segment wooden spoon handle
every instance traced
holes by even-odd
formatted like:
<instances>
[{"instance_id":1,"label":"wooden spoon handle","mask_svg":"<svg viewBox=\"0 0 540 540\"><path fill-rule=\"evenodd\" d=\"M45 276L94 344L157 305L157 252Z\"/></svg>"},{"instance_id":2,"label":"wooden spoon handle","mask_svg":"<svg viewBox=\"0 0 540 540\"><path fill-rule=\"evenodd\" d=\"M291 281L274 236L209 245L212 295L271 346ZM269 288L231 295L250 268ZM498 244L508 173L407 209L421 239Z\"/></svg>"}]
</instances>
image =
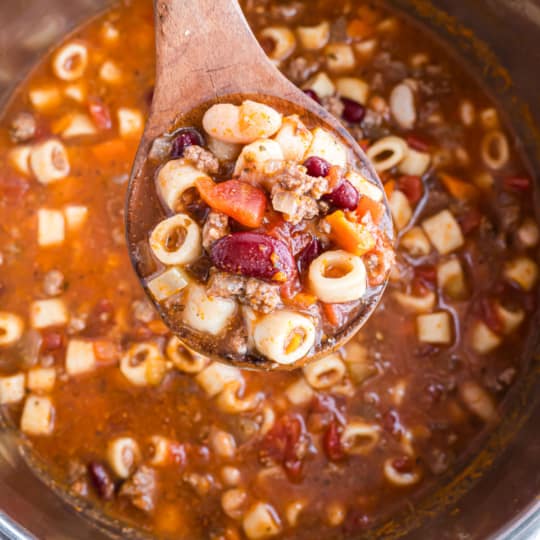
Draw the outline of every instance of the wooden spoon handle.
<instances>
[{"instance_id":1,"label":"wooden spoon handle","mask_svg":"<svg viewBox=\"0 0 540 540\"><path fill-rule=\"evenodd\" d=\"M242 12L237 0L155 0L156 50L156 84L154 101L159 108L158 115L166 114L173 120L179 110L187 111L201 103L225 94L269 92L268 83L272 80L272 93L283 93L281 78L286 85L290 85L270 62L256 40Z\"/></svg>"}]
</instances>

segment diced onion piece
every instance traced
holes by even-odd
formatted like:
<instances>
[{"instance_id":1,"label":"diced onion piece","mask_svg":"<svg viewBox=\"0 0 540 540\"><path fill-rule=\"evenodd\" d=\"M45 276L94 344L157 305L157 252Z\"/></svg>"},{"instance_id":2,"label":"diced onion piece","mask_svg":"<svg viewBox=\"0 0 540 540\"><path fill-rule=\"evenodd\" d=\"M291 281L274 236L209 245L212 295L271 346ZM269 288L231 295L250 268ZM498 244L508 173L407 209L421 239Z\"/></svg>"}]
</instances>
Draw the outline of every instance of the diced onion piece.
<instances>
[{"instance_id":1,"label":"diced onion piece","mask_svg":"<svg viewBox=\"0 0 540 540\"><path fill-rule=\"evenodd\" d=\"M61 211L42 208L38 210L38 244L41 247L56 246L63 244L65 237L65 225L63 213Z\"/></svg>"},{"instance_id":2,"label":"diced onion piece","mask_svg":"<svg viewBox=\"0 0 540 540\"><path fill-rule=\"evenodd\" d=\"M351 45L343 43L331 43L325 47L324 52L328 69L333 72L340 72L350 70L354 68L356 63L355 56Z\"/></svg>"},{"instance_id":3,"label":"diced onion piece","mask_svg":"<svg viewBox=\"0 0 540 540\"><path fill-rule=\"evenodd\" d=\"M121 138L139 138L142 133L144 125L144 119L140 110L122 107L117 110L118 128Z\"/></svg>"},{"instance_id":4,"label":"diced onion piece","mask_svg":"<svg viewBox=\"0 0 540 540\"><path fill-rule=\"evenodd\" d=\"M307 50L317 50L323 48L328 42L330 35L330 26L328 21L324 21L314 26L299 26L296 30L303 48Z\"/></svg>"},{"instance_id":5,"label":"diced onion piece","mask_svg":"<svg viewBox=\"0 0 540 540\"><path fill-rule=\"evenodd\" d=\"M68 313L64 302L60 299L47 299L33 302L30 307L30 318L31 326L36 329L40 329L52 326L63 326L67 324L68 320Z\"/></svg>"},{"instance_id":6,"label":"diced onion piece","mask_svg":"<svg viewBox=\"0 0 540 540\"><path fill-rule=\"evenodd\" d=\"M61 134L64 139L85 136L96 135L97 130L94 124L88 115L80 113L69 115L66 127L62 130Z\"/></svg>"},{"instance_id":7,"label":"diced onion piece","mask_svg":"<svg viewBox=\"0 0 540 540\"><path fill-rule=\"evenodd\" d=\"M237 303L233 300L217 297L212 297L208 296L203 286L192 284L188 289L185 302L185 308L183 314L183 319L186 324L195 330L215 335L221 334L226 328L237 309Z\"/></svg>"},{"instance_id":8,"label":"diced onion piece","mask_svg":"<svg viewBox=\"0 0 540 540\"><path fill-rule=\"evenodd\" d=\"M243 528L246 535L249 540L261 540L278 535L281 531L281 524L277 515L273 507L262 502L256 502L245 514L243 520Z\"/></svg>"},{"instance_id":9,"label":"diced onion piece","mask_svg":"<svg viewBox=\"0 0 540 540\"><path fill-rule=\"evenodd\" d=\"M118 477L125 479L130 476L141 459L141 452L138 444L132 437L119 437L110 442L107 449L107 460L113 471Z\"/></svg>"},{"instance_id":10,"label":"diced onion piece","mask_svg":"<svg viewBox=\"0 0 540 540\"><path fill-rule=\"evenodd\" d=\"M337 93L341 96L352 100L363 105L366 104L369 94L370 88L367 82L357 77L339 77L335 82Z\"/></svg>"},{"instance_id":11,"label":"diced onion piece","mask_svg":"<svg viewBox=\"0 0 540 540\"><path fill-rule=\"evenodd\" d=\"M335 165L345 167L347 163L347 152L344 146L330 132L322 128L317 127L313 131L313 139L305 157L306 159L311 156L317 156L322 158L329 162L331 165Z\"/></svg>"},{"instance_id":12,"label":"diced onion piece","mask_svg":"<svg viewBox=\"0 0 540 540\"><path fill-rule=\"evenodd\" d=\"M427 237L422 228L417 226L418 227L413 227L405 233L403 235L400 240L400 246L408 252L412 257L419 257L428 255L431 251L431 245Z\"/></svg>"},{"instance_id":13,"label":"diced onion piece","mask_svg":"<svg viewBox=\"0 0 540 540\"><path fill-rule=\"evenodd\" d=\"M32 171L40 183L47 184L63 179L70 173L70 166L67 152L63 144L59 141L55 139L49 139L34 146L30 154L30 164Z\"/></svg>"},{"instance_id":14,"label":"diced onion piece","mask_svg":"<svg viewBox=\"0 0 540 540\"><path fill-rule=\"evenodd\" d=\"M479 115L481 124L485 130L491 130L496 129L500 127L499 115L496 109L492 107L481 110Z\"/></svg>"},{"instance_id":15,"label":"diced onion piece","mask_svg":"<svg viewBox=\"0 0 540 540\"><path fill-rule=\"evenodd\" d=\"M48 368L42 367L38 367L32 369L27 372L27 387L31 392L44 393L52 391L54 387L56 379L56 370L53 366Z\"/></svg>"},{"instance_id":16,"label":"diced onion piece","mask_svg":"<svg viewBox=\"0 0 540 540\"><path fill-rule=\"evenodd\" d=\"M188 279L185 273L179 268L173 267L166 270L157 276L151 279L147 283L147 287L154 298L158 301L162 301L174 295L185 288L188 284Z\"/></svg>"},{"instance_id":17,"label":"diced onion piece","mask_svg":"<svg viewBox=\"0 0 540 540\"><path fill-rule=\"evenodd\" d=\"M78 339L71 339L68 344L66 353L65 366L68 374L73 376L92 371L96 366L96 358L93 343L91 342Z\"/></svg>"},{"instance_id":18,"label":"diced onion piece","mask_svg":"<svg viewBox=\"0 0 540 540\"><path fill-rule=\"evenodd\" d=\"M357 172L353 170L349 170L345 175L345 179L351 183L356 189L360 195L364 195L377 202L381 202L383 198L383 194L381 189L363 176Z\"/></svg>"},{"instance_id":19,"label":"diced onion piece","mask_svg":"<svg viewBox=\"0 0 540 540\"><path fill-rule=\"evenodd\" d=\"M196 375L195 379L205 392L209 398L213 397L222 392L226 385L235 381L243 382L242 372L238 368L217 362L213 362L206 368Z\"/></svg>"},{"instance_id":20,"label":"diced onion piece","mask_svg":"<svg viewBox=\"0 0 540 540\"><path fill-rule=\"evenodd\" d=\"M449 345L452 341L452 321L449 313L445 311L435 312L435 313L420 315L417 318L417 333L419 341L425 343Z\"/></svg>"},{"instance_id":21,"label":"diced onion piece","mask_svg":"<svg viewBox=\"0 0 540 540\"><path fill-rule=\"evenodd\" d=\"M283 155L283 159L291 161L301 162L311 144L313 137L312 133L303 123L297 115L284 117L281 128L275 136L274 139L281 147Z\"/></svg>"},{"instance_id":22,"label":"diced onion piece","mask_svg":"<svg viewBox=\"0 0 540 540\"><path fill-rule=\"evenodd\" d=\"M367 286L367 276L365 266L361 258L343 250L325 251L310 264L308 276L310 290L322 301L328 303L339 303L357 300L364 296Z\"/></svg>"},{"instance_id":23,"label":"diced onion piece","mask_svg":"<svg viewBox=\"0 0 540 540\"><path fill-rule=\"evenodd\" d=\"M459 260L455 257L439 263L437 269L437 279L438 285L448 295L453 298L460 299L467 295L467 287L462 266Z\"/></svg>"},{"instance_id":24,"label":"diced onion piece","mask_svg":"<svg viewBox=\"0 0 540 540\"><path fill-rule=\"evenodd\" d=\"M508 335L518 328L525 319L525 312L523 309L511 310L507 309L499 303L496 303L495 308L498 318L501 322L503 326L503 333Z\"/></svg>"},{"instance_id":25,"label":"diced onion piece","mask_svg":"<svg viewBox=\"0 0 540 540\"><path fill-rule=\"evenodd\" d=\"M45 86L38 88L34 88L29 91L29 99L34 109L40 112L46 112L58 106L61 102L61 95L59 89L55 86Z\"/></svg>"},{"instance_id":26,"label":"diced onion piece","mask_svg":"<svg viewBox=\"0 0 540 540\"><path fill-rule=\"evenodd\" d=\"M293 311L276 311L265 316L254 326L254 339L257 350L273 361L285 365L292 364L306 356L313 346L315 341L315 326L309 318Z\"/></svg>"},{"instance_id":27,"label":"diced onion piece","mask_svg":"<svg viewBox=\"0 0 540 540\"><path fill-rule=\"evenodd\" d=\"M39 436L49 435L53 432L54 426L54 409L52 401L49 397L42 397L34 395L29 395L26 400L21 417L20 428L22 432L28 435Z\"/></svg>"},{"instance_id":28,"label":"diced onion piece","mask_svg":"<svg viewBox=\"0 0 540 540\"><path fill-rule=\"evenodd\" d=\"M19 145L9 150L8 155L8 161L11 166L19 173L25 176L30 176L30 169L29 158L31 153L32 147L29 145Z\"/></svg>"},{"instance_id":29,"label":"diced onion piece","mask_svg":"<svg viewBox=\"0 0 540 540\"><path fill-rule=\"evenodd\" d=\"M86 101L88 92L87 91L87 87L85 82L78 82L65 86L64 91L64 95L69 98L79 103L83 103Z\"/></svg>"},{"instance_id":30,"label":"diced onion piece","mask_svg":"<svg viewBox=\"0 0 540 540\"><path fill-rule=\"evenodd\" d=\"M474 351L480 354L486 354L497 348L502 343L502 339L494 332L482 321L477 321L473 326L471 336L471 344Z\"/></svg>"},{"instance_id":31,"label":"diced onion piece","mask_svg":"<svg viewBox=\"0 0 540 540\"><path fill-rule=\"evenodd\" d=\"M398 168L399 172L406 175L423 176L427 171L431 163L431 155L426 152L421 152L409 147L402 161L399 163Z\"/></svg>"},{"instance_id":32,"label":"diced onion piece","mask_svg":"<svg viewBox=\"0 0 540 540\"><path fill-rule=\"evenodd\" d=\"M24 322L22 318L15 314L10 312L0 311L0 347L6 346L10 346L17 342L22 336L24 328Z\"/></svg>"},{"instance_id":33,"label":"diced onion piece","mask_svg":"<svg viewBox=\"0 0 540 540\"><path fill-rule=\"evenodd\" d=\"M66 205L64 208L64 215L67 226L69 230L74 231L78 230L83 226L87 219L88 215L88 207L81 205Z\"/></svg>"},{"instance_id":34,"label":"diced onion piece","mask_svg":"<svg viewBox=\"0 0 540 540\"><path fill-rule=\"evenodd\" d=\"M99 71L99 75L100 79L107 83L112 84L119 84L122 80L122 71L116 63L111 60L106 60L101 66Z\"/></svg>"},{"instance_id":35,"label":"diced onion piece","mask_svg":"<svg viewBox=\"0 0 540 540\"><path fill-rule=\"evenodd\" d=\"M504 276L509 280L519 285L524 291L531 291L537 281L538 275L538 265L531 259L527 257L521 256L505 264L504 271Z\"/></svg>"},{"instance_id":36,"label":"diced onion piece","mask_svg":"<svg viewBox=\"0 0 540 540\"><path fill-rule=\"evenodd\" d=\"M407 197L402 191L395 189L392 193L389 199L389 205L395 227L398 231L404 229L410 221L412 217L412 207Z\"/></svg>"},{"instance_id":37,"label":"diced onion piece","mask_svg":"<svg viewBox=\"0 0 540 540\"><path fill-rule=\"evenodd\" d=\"M311 386L309 385L304 377L301 377L285 389L284 393L288 400L294 405L300 405L298 406L309 404L314 396L314 392Z\"/></svg>"},{"instance_id":38,"label":"diced onion piece","mask_svg":"<svg viewBox=\"0 0 540 540\"><path fill-rule=\"evenodd\" d=\"M436 295L432 290L421 296L416 296L397 291L393 293L393 296L402 307L409 311L417 313L429 313L434 309L436 302Z\"/></svg>"},{"instance_id":39,"label":"diced onion piece","mask_svg":"<svg viewBox=\"0 0 540 540\"><path fill-rule=\"evenodd\" d=\"M279 62L284 60L290 56L294 52L296 45L296 39L294 33L288 28L284 26L279 26L275 27L268 27L262 30L260 33L261 38L270 40L273 46L268 55L271 59Z\"/></svg>"},{"instance_id":40,"label":"diced onion piece","mask_svg":"<svg viewBox=\"0 0 540 540\"><path fill-rule=\"evenodd\" d=\"M450 211L445 209L437 214L430 217L422 222L422 227L428 236L431 242L441 254L447 254L463 246L464 240L460 226Z\"/></svg>"},{"instance_id":41,"label":"diced onion piece","mask_svg":"<svg viewBox=\"0 0 540 540\"><path fill-rule=\"evenodd\" d=\"M394 119L399 125L403 129L409 130L413 128L415 124L417 116L415 102L415 97L411 86L403 82L395 86L390 93L389 104L391 113Z\"/></svg>"},{"instance_id":42,"label":"diced onion piece","mask_svg":"<svg viewBox=\"0 0 540 540\"><path fill-rule=\"evenodd\" d=\"M478 417L486 422L494 422L498 417L494 401L490 394L476 382L472 380L466 380L461 383L458 388L459 393L462 400L470 411Z\"/></svg>"},{"instance_id":43,"label":"diced onion piece","mask_svg":"<svg viewBox=\"0 0 540 540\"><path fill-rule=\"evenodd\" d=\"M335 87L332 81L325 72L319 72L312 77L304 84L303 89L308 89L313 91L320 99L331 96L335 93Z\"/></svg>"},{"instance_id":44,"label":"diced onion piece","mask_svg":"<svg viewBox=\"0 0 540 540\"><path fill-rule=\"evenodd\" d=\"M25 395L25 373L19 373L13 375L0 377L0 405L19 402L22 401Z\"/></svg>"}]
</instances>

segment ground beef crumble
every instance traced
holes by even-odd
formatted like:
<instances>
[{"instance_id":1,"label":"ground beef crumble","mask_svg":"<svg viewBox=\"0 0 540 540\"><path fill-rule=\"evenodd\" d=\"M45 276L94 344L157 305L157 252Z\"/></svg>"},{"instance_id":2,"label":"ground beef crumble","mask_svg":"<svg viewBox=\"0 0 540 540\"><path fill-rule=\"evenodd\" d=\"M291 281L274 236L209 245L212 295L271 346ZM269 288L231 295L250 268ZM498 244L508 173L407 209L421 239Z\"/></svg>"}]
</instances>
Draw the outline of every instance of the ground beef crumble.
<instances>
[{"instance_id":1,"label":"ground beef crumble","mask_svg":"<svg viewBox=\"0 0 540 540\"><path fill-rule=\"evenodd\" d=\"M213 243L230 233L228 216L218 212L210 212L205 223L204 224L202 232L202 243L204 248L208 251Z\"/></svg>"},{"instance_id":2,"label":"ground beef crumble","mask_svg":"<svg viewBox=\"0 0 540 540\"><path fill-rule=\"evenodd\" d=\"M197 145L190 145L184 151L183 158L190 162L198 169L208 174L217 174L219 170L219 161L211 152Z\"/></svg>"},{"instance_id":3,"label":"ground beef crumble","mask_svg":"<svg viewBox=\"0 0 540 540\"><path fill-rule=\"evenodd\" d=\"M33 115L28 112L21 112L12 120L9 132L11 140L16 143L28 141L34 137L36 132L36 121Z\"/></svg>"},{"instance_id":4,"label":"ground beef crumble","mask_svg":"<svg viewBox=\"0 0 540 540\"><path fill-rule=\"evenodd\" d=\"M340 118L343 113L344 109L344 105L340 98L333 95L322 98L321 103L324 108L331 114L335 116L336 118Z\"/></svg>"},{"instance_id":5,"label":"ground beef crumble","mask_svg":"<svg viewBox=\"0 0 540 540\"><path fill-rule=\"evenodd\" d=\"M156 480L155 470L146 466L140 466L130 478L123 483L118 494L129 498L131 503L137 508L146 512L151 512L154 508L155 504Z\"/></svg>"}]
</instances>

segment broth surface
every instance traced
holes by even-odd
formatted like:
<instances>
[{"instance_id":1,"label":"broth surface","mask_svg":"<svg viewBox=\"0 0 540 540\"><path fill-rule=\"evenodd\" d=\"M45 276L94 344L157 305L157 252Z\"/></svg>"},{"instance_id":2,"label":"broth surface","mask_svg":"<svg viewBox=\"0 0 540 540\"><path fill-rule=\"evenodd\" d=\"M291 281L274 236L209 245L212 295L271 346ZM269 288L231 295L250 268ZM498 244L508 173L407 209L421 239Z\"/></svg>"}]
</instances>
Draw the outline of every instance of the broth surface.
<instances>
[{"instance_id":1,"label":"broth surface","mask_svg":"<svg viewBox=\"0 0 540 540\"><path fill-rule=\"evenodd\" d=\"M0 397L6 416L25 432L37 454L73 495L89 499L107 513L161 537L227 539L276 537L294 539L349 538L381 521L390 510L407 503L478 445L479 438L499 421L508 389L527 365L521 354L535 307L538 229L533 210L533 182L491 100L441 49L407 22L362 2L290 2L247 0L242 4L260 42L288 77L340 117L369 152L377 142L384 141L376 160L398 227L397 261L383 301L366 326L341 353L291 373L259 373L211 364L181 348L149 305L131 267L124 240L123 215L126 184L153 88L153 27L150 1L127 1L87 25L44 59L17 93L0 121ZM85 60L81 57L55 62L65 46L76 43L87 51L84 73L67 81ZM38 154L49 140L61 141L57 152ZM51 182L62 166L64 149L70 171ZM390 156L398 160L386 170L381 163Z\"/></svg>"}]
</instances>

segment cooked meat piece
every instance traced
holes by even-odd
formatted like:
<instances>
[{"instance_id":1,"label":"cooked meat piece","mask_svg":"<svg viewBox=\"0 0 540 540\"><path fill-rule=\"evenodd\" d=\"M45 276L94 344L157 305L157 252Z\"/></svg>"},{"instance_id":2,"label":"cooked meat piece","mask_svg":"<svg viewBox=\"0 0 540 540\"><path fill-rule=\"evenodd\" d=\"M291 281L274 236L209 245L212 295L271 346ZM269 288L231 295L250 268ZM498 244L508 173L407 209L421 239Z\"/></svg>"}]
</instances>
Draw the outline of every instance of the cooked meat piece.
<instances>
[{"instance_id":1,"label":"cooked meat piece","mask_svg":"<svg viewBox=\"0 0 540 540\"><path fill-rule=\"evenodd\" d=\"M339 97L335 96L326 96L321 101L322 106L331 114L337 118L341 118L344 108L343 102L341 101Z\"/></svg>"},{"instance_id":2,"label":"cooked meat piece","mask_svg":"<svg viewBox=\"0 0 540 540\"><path fill-rule=\"evenodd\" d=\"M9 132L11 140L16 143L28 141L34 137L36 130L36 122L34 117L31 113L25 112L19 112L12 121Z\"/></svg>"},{"instance_id":3,"label":"cooked meat piece","mask_svg":"<svg viewBox=\"0 0 540 540\"><path fill-rule=\"evenodd\" d=\"M68 465L68 473L67 480L72 491L79 496L86 496L88 493L88 486L87 469L81 461L73 458Z\"/></svg>"},{"instance_id":4,"label":"cooked meat piece","mask_svg":"<svg viewBox=\"0 0 540 540\"><path fill-rule=\"evenodd\" d=\"M143 465L137 469L131 477L123 483L120 489L119 494L128 498L135 507L146 512L150 512L154 509L155 503L156 477L154 469Z\"/></svg>"},{"instance_id":5,"label":"cooked meat piece","mask_svg":"<svg viewBox=\"0 0 540 540\"><path fill-rule=\"evenodd\" d=\"M242 329L238 329L229 336L227 343L227 347L229 352L236 355L245 355L248 350L247 341L247 337Z\"/></svg>"},{"instance_id":6,"label":"cooked meat piece","mask_svg":"<svg viewBox=\"0 0 540 540\"><path fill-rule=\"evenodd\" d=\"M212 244L219 239L230 233L228 217L224 214L217 212L210 212L205 223L204 224L202 233L203 239L203 247L207 250L209 250Z\"/></svg>"},{"instance_id":7,"label":"cooked meat piece","mask_svg":"<svg viewBox=\"0 0 540 540\"><path fill-rule=\"evenodd\" d=\"M503 192L498 196L498 207L500 211L498 214L500 228L505 232L514 232L519 225L522 216L519 199L514 195L509 193Z\"/></svg>"},{"instance_id":8,"label":"cooked meat piece","mask_svg":"<svg viewBox=\"0 0 540 540\"><path fill-rule=\"evenodd\" d=\"M300 195L290 191L275 189L272 195L272 203L274 210L283 213L286 220L294 224L300 223L304 219L311 219L315 217L319 214L319 207L316 200L308 196Z\"/></svg>"},{"instance_id":9,"label":"cooked meat piece","mask_svg":"<svg viewBox=\"0 0 540 540\"><path fill-rule=\"evenodd\" d=\"M268 313L272 311L280 304L281 300L280 296L279 285L270 284L254 278L248 278L246 286L246 292L245 303L249 304L255 311L259 311L264 313Z\"/></svg>"},{"instance_id":10,"label":"cooked meat piece","mask_svg":"<svg viewBox=\"0 0 540 540\"><path fill-rule=\"evenodd\" d=\"M191 162L195 167L204 172L210 174L216 174L219 170L219 161L211 152L197 145L190 145L184 151L184 159Z\"/></svg>"},{"instance_id":11,"label":"cooked meat piece","mask_svg":"<svg viewBox=\"0 0 540 540\"><path fill-rule=\"evenodd\" d=\"M245 293L246 287L246 279L242 276L232 274L225 272L215 272L210 277L208 289L208 294L212 296L217 296L225 298L242 295Z\"/></svg>"},{"instance_id":12,"label":"cooked meat piece","mask_svg":"<svg viewBox=\"0 0 540 540\"><path fill-rule=\"evenodd\" d=\"M277 190L282 189L293 192L299 195L306 195L318 200L323 195L329 192L328 180L324 177L313 177L308 175L305 168L301 165L295 164L288 164L276 177L276 183L273 187L272 191Z\"/></svg>"},{"instance_id":13,"label":"cooked meat piece","mask_svg":"<svg viewBox=\"0 0 540 540\"><path fill-rule=\"evenodd\" d=\"M65 289L65 279L63 273L58 270L49 270L45 275L43 281L43 290L46 295L51 296L56 296L61 294Z\"/></svg>"},{"instance_id":14,"label":"cooked meat piece","mask_svg":"<svg viewBox=\"0 0 540 540\"><path fill-rule=\"evenodd\" d=\"M132 310L134 319L143 323L148 323L152 321L156 316L155 310L149 300L145 299L140 300L135 300L132 304Z\"/></svg>"},{"instance_id":15,"label":"cooked meat piece","mask_svg":"<svg viewBox=\"0 0 540 540\"><path fill-rule=\"evenodd\" d=\"M314 59L309 60L303 57L298 57L291 60L288 65L286 72L288 76L294 83L299 84L304 82L314 73L319 69L319 61Z\"/></svg>"}]
</instances>

